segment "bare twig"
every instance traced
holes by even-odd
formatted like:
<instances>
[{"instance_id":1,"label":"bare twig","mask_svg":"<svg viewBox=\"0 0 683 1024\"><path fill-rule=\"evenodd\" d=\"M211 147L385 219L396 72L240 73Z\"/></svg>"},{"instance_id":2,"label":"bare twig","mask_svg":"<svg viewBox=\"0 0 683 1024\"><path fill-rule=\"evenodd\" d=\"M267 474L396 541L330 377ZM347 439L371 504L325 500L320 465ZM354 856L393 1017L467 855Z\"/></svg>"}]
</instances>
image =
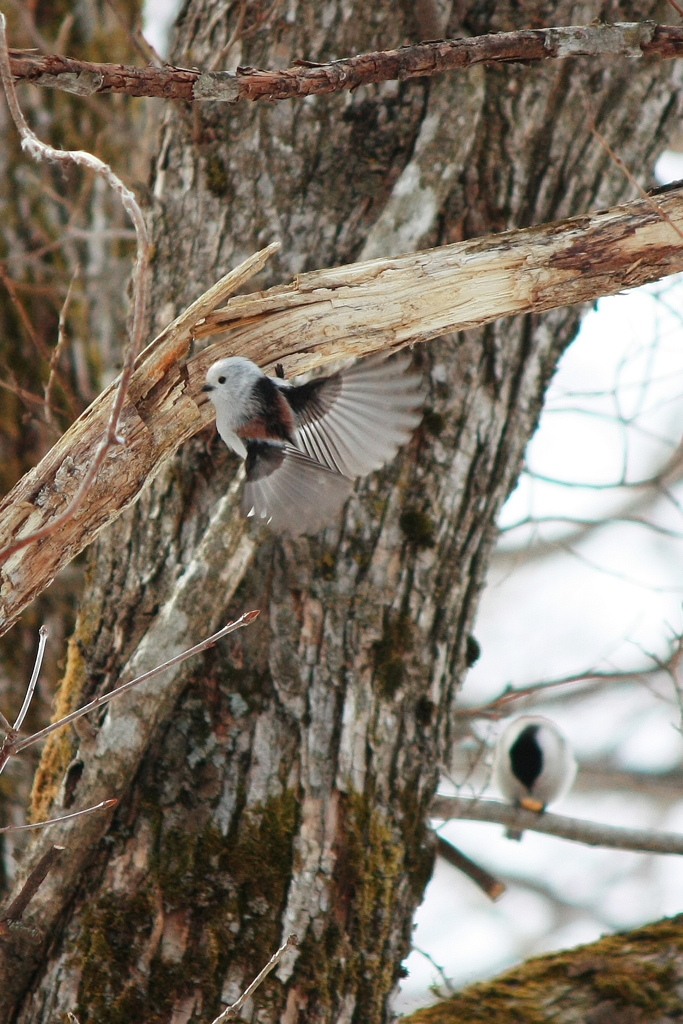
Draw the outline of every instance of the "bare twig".
<instances>
[{"instance_id":1,"label":"bare twig","mask_svg":"<svg viewBox=\"0 0 683 1024\"><path fill-rule=\"evenodd\" d=\"M83 816L102 810L111 808L117 805L118 801L116 798L110 798L90 807L40 822L31 823L15 826L7 826L0 828L0 834L6 833L39 829Z\"/></svg>"},{"instance_id":2,"label":"bare twig","mask_svg":"<svg viewBox=\"0 0 683 1024\"><path fill-rule=\"evenodd\" d=\"M655 198L648 194L635 177L627 165L614 151L597 127L592 113L589 108L587 111L591 130L596 139L604 149L610 158L621 170L643 199L649 202L654 211L668 222L674 232L683 240L683 232L671 219L666 212L660 207Z\"/></svg>"},{"instance_id":3,"label":"bare twig","mask_svg":"<svg viewBox=\"0 0 683 1024\"><path fill-rule=\"evenodd\" d=\"M18 732L22 726L30 705L41 668L48 636L48 632L44 624L39 631L39 645L33 670L22 706L13 727L13 731Z\"/></svg>"},{"instance_id":4,"label":"bare twig","mask_svg":"<svg viewBox=\"0 0 683 1024\"><path fill-rule=\"evenodd\" d=\"M645 677L656 669L607 672L589 670L556 679L536 682L523 687L507 686L497 697L493 698L484 705L458 709L454 713L456 717L465 719L482 718L497 720L510 713L508 705L518 700L534 695L542 695L547 691L563 686L586 683L616 683Z\"/></svg>"},{"instance_id":5,"label":"bare twig","mask_svg":"<svg viewBox=\"0 0 683 1024\"><path fill-rule=\"evenodd\" d=\"M437 851L438 855L469 877L492 901L496 901L506 890L505 884L473 861L443 837L437 833Z\"/></svg>"},{"instance_id":6,"label":"bare twig","mask_svg":"<svg viewBox=\"0 0 683 1024\"><path fill-rule=\"evenodd\" d=\"M229 623L220 630L191 648L179 654L162 664L121 685L108 693L99 696L79 709L26 738L9 744L9 757L43 739L56 730L69 724L140 684L158 675L164 671L211 647L219 640L230 633L251 623L260 614L259 610L253 610L243 614L239 619ZM0 762L0 770L4 766Z\"/></svg>"},{"instance_id":7,"label":"bare twig","mask_svg":"<svg viewBox=\"0 0 683 1024\"><path fill-rule=\"evenodd\" d=\"M249 67L232 72L213 72L167 67L159 68L90 63L56 55L43 56L16 51L12 53L12 72L17 79L85 95L114 92L190 101L207 100L232 102L261 99L280 100L354 89L367 84L429 76L486 63L528 62L605 54L633 57L656 56L670 60L683 54L683 27L644 22L573 26L528 30L417 44L386 51L378 51L321 64L301 60L287 70L267 70Z\"/></svg>"},{"instance_id":8,"label":"bare twig","mask_svg":"<svg viewBox=\"0 0 683 1024\"><path fill-rule=\"evenodd\" d=\"M431 964L441 977L446 996L453 995L457 990L446 974L444 968L438 964L432 955L428 952L420 947L413 945L412 950L422 956ZM430 986L431 991L435 991L435 987ZM442 997L443 993L437 992Z\"/></svg>"},{"instance_id":9,"label":"bare twig","mask_svg":"<svg viewBox=\"0 0 683 1024\"><path fill-rule=\"evenodd\" d=\"M58 363L67 340L66 327L66 319L75 281L78 275L78 269L72 276L59 315L57 337L57 343L49 360L50 370L49 377L45 389L45 417L50 426L56 426L52 408L52 392L55 382L59 375L58 370Z\"/></svg>"},{"instance_id":10,"label":"bare twig","mask_svg":"<svg viewBox=\"0 0 683 1024\"><path fill-rule=\"evenodd\" d=\"M7 923L20 920L26 908L52 867L66 847L53 845L43 855L35 865L31 871L18 894L5 911L0 914L0 935L7 932Z\"/></svg>"},{"instance_id":11,"label":"bare twig","mask_svg":"<svg viewBox=\"0 0 683 1024\"><path fill-rule=\"evenodd\" d=\"M243 1005L252 995L282 958L290 947L298 945L298 936L291 933L286 940L271 958L261 971L242 994L237 1001L228 1007L214 1020L211 1024L222 1024L231 1018L236 1016Z\"/></svg>"},{"instance_id":12,"label":"bare twig","mask_svg":"<svg viewBox=\"0 0 683 1024\"><path fill-rule=\"evenodd\" d=\"M140 26L137 22L132 30L129 27L127 21L119 10L117 4L110 0L106 0L108 6L132 45L142 57L144 61L153 64L164 65L164 61L151 44L144 36Z\"/></svg>"},{"instance_id":13,"label":"bare twig","mask_svg":"<svg viewBox=\"0 0 683 1024\"><path fill-rule=\"evenodd\" d=\"M16 97L7 47L4 15L0 14L0 71L9 109L21 139L22 148L36 161L46 160L64 164L75 164L93 171L103 177L119 198L134 225L137 239L137 255L133 272L133 319L130 342L127 348L106 431L78 488L65 509L42 528L15 541L0 551L0 561L29 544L49 536L71 518L83 502L98 472L111 448L125 442L118 434L119 419L126 397L136 358L142 346L148 287L148 266L150 249L144 217L135 197L105 162L83 150L66 151L58 150L40 141L27 124Z\"/></svg>"},{"instance_id":14,"label":"bare twig","mask_svg":"<svg viewBox=\"0 0 683 1024\"><path fill-rule=\"evenodd\" d=\"M547 812L539 814L498 801L477 799L473 800L447 796L436 796L432 802L431 813L434 818L445 820L456 818L501 824L512 829L534 831L589 845L617 849L665 854L683 854L683 834L657 832L653 830L627 829L563 816Z\"/></svg>"}]
</instances>

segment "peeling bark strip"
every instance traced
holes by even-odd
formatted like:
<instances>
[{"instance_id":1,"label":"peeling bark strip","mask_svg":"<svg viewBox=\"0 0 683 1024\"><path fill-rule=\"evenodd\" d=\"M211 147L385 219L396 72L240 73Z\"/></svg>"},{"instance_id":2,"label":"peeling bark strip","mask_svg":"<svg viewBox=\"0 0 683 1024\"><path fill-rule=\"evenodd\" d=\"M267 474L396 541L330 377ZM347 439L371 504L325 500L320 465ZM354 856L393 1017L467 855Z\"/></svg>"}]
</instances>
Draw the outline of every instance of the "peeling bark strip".
<instances>
[{"instance_id":1,"label":"peeling bark strip","mask_svg":"<svg viewBox=\"0 0 683 1024\"><path fill-rule=\"evenodd\" d=\"M179 68L137 67L81 61L66 57L10 51L12 71L16 79L81 95L112 93L194 101L278 100L343 91L385 81L431 76L484 63L528 62L579 56L621 55L629 57L652 56L668 59L683 56L683 27L643 22L560 27L493 34L470 38L430 42L355 56L324 64L302 61L283 71L240 66L236 72L205 72Z\"/></svg>"},{"instance_id":2,"label":"peeling bark strip","mask_svg":"<svg viewBox=\"0 0 683 1024\"><path fill-rule=\"evenodd\" d=\"M212 422L213 412L200 391L207 367L216 359L239 352L266 368L283 361L288 375L304 372L343 357L368 355L383 349L395 349L520 313L536 312L583 302L658 279L683 268L683 248L674 227L683 228L683 189L551 225L504 233L390 259L380 259L301 275L291 284L232 299L224 309L210 312L235 286L234 273L212 288L166 329L139 357L119 426L126 443L110 453L85 504L59 532L10 555L0 568L0 634L7 631L25 606L107 525L138 498L145 484L184 441ZM26 474L0 504L0 548L46 525L65 508L77 488L104 434L117 384L116 380L79 418L35 469ZM181 366L192 340L227 331L231 334ZM270 247L247 261L252 274L274 250Z\"/></svg>"}]
</instances>

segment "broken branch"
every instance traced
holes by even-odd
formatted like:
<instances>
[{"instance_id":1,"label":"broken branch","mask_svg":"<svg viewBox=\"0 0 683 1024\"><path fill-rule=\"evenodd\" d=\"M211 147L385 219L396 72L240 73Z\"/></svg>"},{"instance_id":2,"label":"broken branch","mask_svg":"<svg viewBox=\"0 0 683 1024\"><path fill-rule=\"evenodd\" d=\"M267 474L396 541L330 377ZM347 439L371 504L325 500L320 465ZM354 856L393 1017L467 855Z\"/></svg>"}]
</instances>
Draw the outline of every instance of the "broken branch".
<instances>
[{"instance_id":1,"label":"broken branch","mask_svg":"<svg viewBox=\"0 0 683 1024\"><path fill-rule=\"evenodd\" d=\"M657 210L643 200L555 224L510 231L398 257L374 260L301 275L292 282L263 292L239 296L217 311L220 300L265 263L275 247L261 251L204 295L163 332L138 358L122 418L127 443L105 461L79 514L39 546L12 554L0 569L0 633L6 631L24 607L108 524L137 499L144 485L185 440L212 422L213 412L201 391L207 367L218 358L240 353L267 369L282 361L289 377L340 359L396 349L454 331L480 326L501 317L585 302L683 270L683 250L670 222L683 227L683 188L656 195ZM0 544L12 545L28 531L47 527L76 487L73 468L93 458L110 413L117 386L116 382L95 401L46 456L0 504ZM225 332L231 333L182 365L193 340Z\"/></svg>"}]
</instances>

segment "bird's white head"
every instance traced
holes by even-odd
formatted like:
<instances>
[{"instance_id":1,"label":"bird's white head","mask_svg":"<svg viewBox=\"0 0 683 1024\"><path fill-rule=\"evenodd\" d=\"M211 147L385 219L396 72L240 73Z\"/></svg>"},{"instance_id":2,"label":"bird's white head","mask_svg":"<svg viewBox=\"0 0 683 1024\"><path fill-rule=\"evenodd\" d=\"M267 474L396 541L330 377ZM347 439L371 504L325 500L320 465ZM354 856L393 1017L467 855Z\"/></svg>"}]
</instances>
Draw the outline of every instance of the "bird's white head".
<instances>
[{"instance_id":1,"label":"bird's white head","mask_svg":"<svg viewBox=\"0 0 683 1024\"><path fill-rule=\"evenodd\" d=\"M254 385L264 376L263 372L257 365L247 358L236 356L219 360L212 364L206 375L206 382L202 390L207 393L216 410L216 423L218 431L226 443L243 457L247 455L242 441L236 436L236 430L256 412L258 407L254 395Z\"/></svg>"}]
</instances>

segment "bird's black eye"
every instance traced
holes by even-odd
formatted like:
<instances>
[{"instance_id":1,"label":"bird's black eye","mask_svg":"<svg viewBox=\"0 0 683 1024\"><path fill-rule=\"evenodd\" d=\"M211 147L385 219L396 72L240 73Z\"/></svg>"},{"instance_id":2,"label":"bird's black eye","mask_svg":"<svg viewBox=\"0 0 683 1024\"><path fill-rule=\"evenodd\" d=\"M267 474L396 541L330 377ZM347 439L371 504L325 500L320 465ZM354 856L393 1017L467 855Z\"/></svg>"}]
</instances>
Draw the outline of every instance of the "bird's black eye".
<instances>
[{"instance_id":1,"label":"bird's black eye","mask_svg":"<svg viewBox=\"0 0 683 1024\"><path fill-rule=\"evenodd\" d=\"M220 384L224 384L226 380L226 377L224 376L220 376L218 379L218 383Z\"/></svg>"}]
</instances>

